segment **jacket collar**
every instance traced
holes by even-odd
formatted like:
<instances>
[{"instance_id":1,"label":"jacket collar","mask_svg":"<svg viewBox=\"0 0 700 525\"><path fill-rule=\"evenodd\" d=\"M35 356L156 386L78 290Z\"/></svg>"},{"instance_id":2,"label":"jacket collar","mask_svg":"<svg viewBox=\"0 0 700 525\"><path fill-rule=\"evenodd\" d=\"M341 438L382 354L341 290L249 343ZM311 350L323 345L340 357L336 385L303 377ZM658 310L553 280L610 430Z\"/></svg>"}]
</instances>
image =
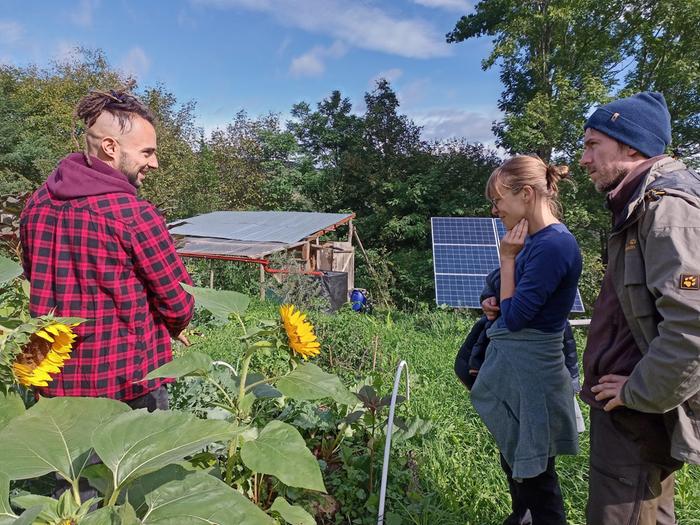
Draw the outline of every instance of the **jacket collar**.
<instances>
[{"instance_id":1,"label":"jacket collar","mask_svg":"<svg viewBox=\"0 0 700 525\"><path fill-rule=\"evenodd\" d=\"M662 172L670 171L671 165L678 164L678 168L684 168L683 164L669 156L664 155L650 159L633 172L626 176L621 185L626 182L636 183L630 179L641 178L641 183L639 183L619 215L616 214L617 218L613 229L613 233L621 230L637 220L644 209L644 198L649 188ZM607 195L609 199L614 199L621 196L617 187Z\"/></svg>"}]
</instances>

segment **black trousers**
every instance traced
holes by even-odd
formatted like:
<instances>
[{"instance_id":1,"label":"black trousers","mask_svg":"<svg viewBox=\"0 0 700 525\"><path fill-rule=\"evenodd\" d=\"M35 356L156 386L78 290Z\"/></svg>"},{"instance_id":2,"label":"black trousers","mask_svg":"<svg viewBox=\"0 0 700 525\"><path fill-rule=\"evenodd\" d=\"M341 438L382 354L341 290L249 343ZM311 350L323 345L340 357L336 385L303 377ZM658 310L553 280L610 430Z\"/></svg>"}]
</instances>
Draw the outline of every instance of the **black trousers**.
<instances>
[{"instance_id":1,"label":"black trousers","mask_svg":"<svg viewBox=\"0 0 700 525\"><path fill-rule=\"evenodd\" d=\"M507 477L512 503L512 514L504 521L504 525L566 525L566 517L564 509L563 499L555 467L555 457L549 457L547 469L536 477L515 481L512 476L512 470L502 455L500 455L501 465Z\"/></svg>"},{"instance_id":2,"label":"black trousers","mask_svg":"<svg viewBox=\"0 0 700 525\"><path fill-rule=\"evenodd\" d=\"M169 409L168 393L165 385L144 395L125 402L134 410L145 408L150 412L157 410L165 410ZM84 502L91 498L99 496L97 491L90 485L86 479L82 478L79 481L79 490L81 502ZM57 500L66 490L70 490L70 484L64 479L56 474L57 479L52 495ZM89 465L100 463L99 457L93 452L88 462Z\"/></svg>"}]
</instances>

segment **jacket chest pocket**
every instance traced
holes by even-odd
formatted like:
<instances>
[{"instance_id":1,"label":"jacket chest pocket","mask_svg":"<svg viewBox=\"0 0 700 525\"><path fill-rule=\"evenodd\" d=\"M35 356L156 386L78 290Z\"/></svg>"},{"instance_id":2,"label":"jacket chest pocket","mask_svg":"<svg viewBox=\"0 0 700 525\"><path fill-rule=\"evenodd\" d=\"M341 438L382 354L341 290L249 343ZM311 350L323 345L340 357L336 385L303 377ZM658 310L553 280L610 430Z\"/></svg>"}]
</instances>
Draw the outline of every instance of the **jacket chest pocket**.
<instances>
[{"instance_id":1,"label":"jacket chest pocket","mask_svg":"<svg viewBox=\"0 0 700 525\"><path fill-rule=\"evenodd\" d=\"M630 304L633 315L638 318L651 316L655 315L656 311L654 304L654 300L646 285L646 275L644 262L639 251L639 246L632 248L626 248L623 286Z\"/></svg>"}]
</instances>

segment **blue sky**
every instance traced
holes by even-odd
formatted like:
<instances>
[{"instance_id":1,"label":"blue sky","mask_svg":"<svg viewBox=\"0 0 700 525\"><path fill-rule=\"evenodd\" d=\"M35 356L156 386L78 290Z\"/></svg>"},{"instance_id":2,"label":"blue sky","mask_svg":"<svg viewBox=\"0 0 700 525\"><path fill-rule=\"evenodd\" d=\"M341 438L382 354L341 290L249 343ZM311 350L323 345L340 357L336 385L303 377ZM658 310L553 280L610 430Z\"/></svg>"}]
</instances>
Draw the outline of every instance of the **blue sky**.
<instances>
[{"instance_id":1,"label":"blue sky","mask_svg":"<svg viewBox=\"0 0 700 525\"><path fill-rule=\"evenodd\" d=\"M501 89L497 68L484 72L479 65L491 50L491 41L484 38L458 44L446 44L444 34L452 30L459 17L472 11L471 0L111 0L58 0L41 2L0 0L0 63L24 66L28 64L46 65L53 60L64 60L77 46L102 49L113 66L136 77L141 87L162 83L181 101L196 100L198 123L207 130L227 124L240 109L253 116L273 111L286 118L293 104L304 100L313 105L336 89L350 98L356 111L363 111L363 96L380 76L388 79L398 94L402 111L424 128L424 138L443 138L458 136L492 145L491 121L500 117L496 105Z\"/></svg>"}]
</instances>

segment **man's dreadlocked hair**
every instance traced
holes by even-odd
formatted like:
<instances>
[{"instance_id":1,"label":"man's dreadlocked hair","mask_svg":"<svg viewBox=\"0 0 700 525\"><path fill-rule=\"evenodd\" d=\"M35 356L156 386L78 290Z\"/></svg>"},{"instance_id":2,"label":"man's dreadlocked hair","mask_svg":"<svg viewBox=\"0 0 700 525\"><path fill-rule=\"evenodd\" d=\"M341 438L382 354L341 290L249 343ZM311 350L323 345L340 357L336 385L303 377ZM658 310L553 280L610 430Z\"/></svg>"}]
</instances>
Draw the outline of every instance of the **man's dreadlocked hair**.
<instances>
[{"instance_id":1,"label":"man's dreadlocked hair","mask_svg":"<svg viewBox=\"0 0 700 525\"><path fill-rule=\"evenodd\" d=\"M92 127L102 112L106 111L116 117L123 132L135 114L154 125L155 117L151 110L131 93L128 87L118 90L103 91L93 90L80 100L75 110L75 117L83 121L88 129Z\"/></svg>"}]
</instances>

